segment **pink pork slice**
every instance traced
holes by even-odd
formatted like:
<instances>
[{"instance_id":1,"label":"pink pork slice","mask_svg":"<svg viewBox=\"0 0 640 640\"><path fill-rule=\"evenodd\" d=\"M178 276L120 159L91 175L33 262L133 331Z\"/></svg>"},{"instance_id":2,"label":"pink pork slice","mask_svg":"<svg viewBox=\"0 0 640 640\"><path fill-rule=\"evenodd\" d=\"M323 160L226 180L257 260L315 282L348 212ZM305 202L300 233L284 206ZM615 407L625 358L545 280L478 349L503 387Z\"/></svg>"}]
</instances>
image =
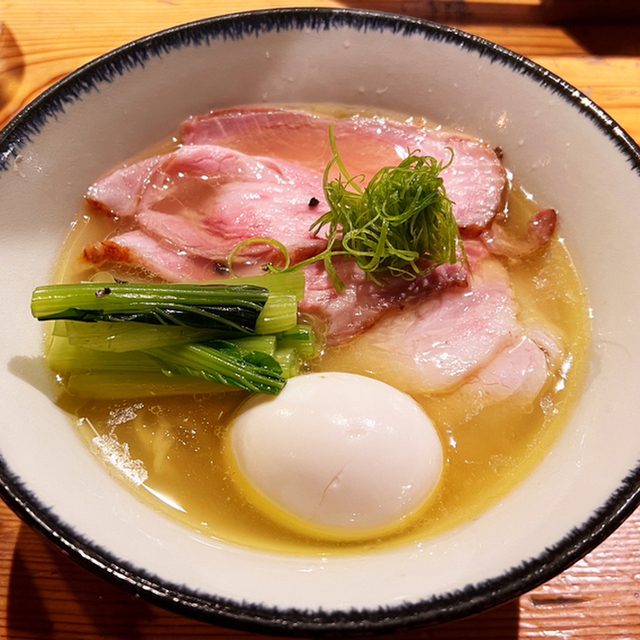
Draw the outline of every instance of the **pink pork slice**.
<instances>
[{"instance_id":1,"label":"pink pork slice","mask_svg":"<svg viewBox=\"0 0 640 640\"><path fill-rule=\"evenodd\" d=\"M118 264L125 267L140 268L149 273L170 282L191 282L206 281L220 278L220 274L216 269L216 263L202 258L181 254L163 246L153 238L139 230L133 230L114 237L109 240L93 244L84 249L82 258L87 263L96 265L109 264Z\"/></svg>"},{"instance_id":2,"label":"pink pork slice","mask_svg":"<svg viewBox=\"0 0 640 640\"><path fill-rule=\"evenodd\" d=\"M337 260L333 261L337 272L345 287L342 293L337 292L326 271L322 262L315 263L305 268L306 288L305 298L299 305L299 311L317 319L322 323L327 346L336 346L347 342L371 326L389 311L400 308L419 298L424 298L448 287L467 286L468 270L463 264L441 265L429 274L410 281L397 278L387 278L384 288L367 279L365 273L358 268L354 260ZM465 245L468 259L472 270L489 254L479 241L467 241Z\"/></svg>"},{"instance_id":3,"label":"pink pork slice","mask_svg":"<svg viewBox=\"0 0 640 640\"><path fill-rule=\"evenodd\" d=\"M156 169L160 167L164 161L166 156L155 156L118 170L90 186L86 196L87 201L96 208L117 217L127 217L134 216L137 212L141 195L148 181Z\"/></svg>"},{"instance_id":4,"label":"pink pork slice","mask_svg":"<svg viewBox=\"0 0 640 640\"><path fill-rule=\"evenodd\" d=\"M543 348L527 335L522 335L504 349L485 367L469 380L462 389L470 412L474 406L479 408L514 398L524 407L531 405L540 394L548 378L550 370L548 357Z\"/></svg>"},{"instance_id":5,"label":"pink pork slice","mask_svg":"<svg viewBox=\"0 0 640 640\"><path fill-rule=\"evenodd\" d=\"M323 197L321 175L289 162L247 155L233 150L213 145L199 145L180 148L174 152L146 160L116 171L92 186L87 195L89 202L119 218L127 220L167 247L181 253L221 262L226 260L235 247L249 238L273 238L285 245L294 260L300 260L320 252L326 245L326 240L312 236L308 228L328 208ZM251 245L242 255L257 261L267 261L281 256L279 250L268 244Z\"/></svg>"},{"instance_id":6,"label":"pink pork slice","mask_svg":"<svg viewBox=\"0 0 640 640\"><path fill-rule=\"evenodd\" d=\"M363 174L368 181L381 167L395 165L412 150L447 164L453 150L453 162L442 173L447 194L454 203L453 211L460 228L473 235L486 228L498 211L503 209L507 183L506 173L496 153L488 146L477 140L463 134L425 128L409 122L399 122L384 118L370 118L358 116L334 119L301 111L265 107L222 111L189 119L183 123L181 133L184 144L218 144L231 147L250 154L258 153L272 155L305 165L317 171L322 171L332 157L328 135L329 125L333 124L339 152L351 175Z\"/></svg>"},{"instance_id":7,"label":"pink pork slice","mask_svg":"<svg viewBox=\"0 0 640 640\"><path fill-rule=\"evenodd\" d=\"M468 287L451 287L395 312L388 313L349 345L360 364L373 375L413 393L442 393L456 388L485 367L524 333L516 317L517 309L509 279L503 268L494 259L484 261L481 269L475 269Z\"/></svg>"}]
</instances>

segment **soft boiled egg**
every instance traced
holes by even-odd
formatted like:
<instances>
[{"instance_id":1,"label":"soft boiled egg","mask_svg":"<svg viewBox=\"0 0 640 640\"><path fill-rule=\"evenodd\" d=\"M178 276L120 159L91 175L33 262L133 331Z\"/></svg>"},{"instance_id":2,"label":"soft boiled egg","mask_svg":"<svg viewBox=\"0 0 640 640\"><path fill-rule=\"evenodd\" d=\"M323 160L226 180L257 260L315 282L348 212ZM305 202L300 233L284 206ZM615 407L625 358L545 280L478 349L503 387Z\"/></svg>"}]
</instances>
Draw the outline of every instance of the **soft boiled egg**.
<instances>
[{"instance_id":1,"label":"soft boiled egg","mask_svg":"<svg viewBox=\"0 0 640 640\"><path fill-rule=\"evenodd\" d=\"M345 373L329 372L304 375L291 379L277 397L253 396L241 409L232 424L230 432L230 450L239 472L235 474L241 491L259 509L291 528L327 538L348 540L387 533L404 523L426 503L438 484L443 470L443 448L434 426L420 405L409 396L391 386L368 377Z\"/></svg>"}]
</instances>

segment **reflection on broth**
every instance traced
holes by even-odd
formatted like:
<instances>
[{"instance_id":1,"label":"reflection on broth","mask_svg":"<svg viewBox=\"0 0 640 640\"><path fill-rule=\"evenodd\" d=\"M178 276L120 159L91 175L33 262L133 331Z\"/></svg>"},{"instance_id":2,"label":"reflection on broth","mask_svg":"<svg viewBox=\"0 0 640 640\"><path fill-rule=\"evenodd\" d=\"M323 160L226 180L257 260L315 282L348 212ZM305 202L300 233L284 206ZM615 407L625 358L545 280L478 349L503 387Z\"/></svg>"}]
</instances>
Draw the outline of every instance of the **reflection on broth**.
<instances>
[{"instance_id":1,"label":"reflection on broth","mask_svg":"<svg viewBox=\"0 0 640 640\"><path fill-rule=\"evenodd\" d=\"M505 270L514 292L519 324L550 329L560 349L550 360L550 373L535 401L518 396L487 402L485 392L468 377L436 393L410 392L435 424L445 452L445 474L433 499L428 502L417 519L382 540L335 542L319 540L281 526L240 491L232 475L238 471L228 465L228 426L248 395L241 391L210 394L200 393L171 397L145 397L116 400L78 398L64 393L59 402L77 416L80 430L89 447L101 444L100 456L118 460L132 491L145 501L179 521L208 535L237 544L295 553L329 553L356 547L365 550L412 541L443 532L479 515L506 494L542 460L563 427L580 392L588 363L589 322L586 298L569 253L560 238L554 236L544 250L522 259L499 257L499 270ZM79 215L61 256L58 281L75 282L91 278L103 268L119 279L133 281L162 280L134 264L89 265L78 260L86 247L116 236L131 228L133 219L111 218L87 206ZM321 357L307 363L307 371L340 371L371 376L402 389L404 372L384 358L375 361L370 354L373 332L368 328L343 344L327 347ZM508 232L521 236L538 209L534 201L513 185L500 221ZM299 146L280 146L281 159L311 163L308 156L302 158ZM262 138L251 138L237 144L245 152L271 154L273 150L256 148ZM345 116L353 112L343 109L330 111L325 107L318 113ZM405 308L384 313L384 322L393 322L394 314L407 312ZM177 148L176 142L161 146L163 153ZM159 152L155 148L140 157L147 157Z\"/></svg>"}]
</instances>

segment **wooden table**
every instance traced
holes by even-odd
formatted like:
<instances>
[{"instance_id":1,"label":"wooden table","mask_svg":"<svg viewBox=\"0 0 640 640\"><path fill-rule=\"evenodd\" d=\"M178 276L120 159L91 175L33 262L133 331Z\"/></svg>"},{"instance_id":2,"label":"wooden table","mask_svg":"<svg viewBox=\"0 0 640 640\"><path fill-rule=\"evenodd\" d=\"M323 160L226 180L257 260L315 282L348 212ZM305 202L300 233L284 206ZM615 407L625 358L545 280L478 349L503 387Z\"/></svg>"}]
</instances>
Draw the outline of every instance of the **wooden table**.
<instances>
[{"instance_id":1,"label":"wooden table","mask_svg":"<svg viewBox=\"0 0 640 640\"><path fill-rule=\"evenodd\" d=\"M366 8L402 12L451 24L497 42L537 61L584 91L614 117L636 140L640 140L640 21L631 15L639 3L628 0L624 22L608 23L606 14L589 25L579 23L580 1L555 0L556 8L563 6L564 24L548 22L560 13L547 10L551 0L435 0L353 0L349 2L318 1L204 0L0 0L0 14L3 24L0 39L0 126L50 84L90 59L138 37L182 22L243 10L305 5ZM146 604L89 574L25 526L4 504L0 505L0 639L37 638L81 639L116 638L167 639L235 638L248 635L188 620ZM474 618L449 625L394 635L396 639L507 640L540 638L567 639L640 639L640 513L636 513L605 543L562 575L515 601ZM584 0L591 15L607 8L601 0Z\"/></svg>"}]
</instances>

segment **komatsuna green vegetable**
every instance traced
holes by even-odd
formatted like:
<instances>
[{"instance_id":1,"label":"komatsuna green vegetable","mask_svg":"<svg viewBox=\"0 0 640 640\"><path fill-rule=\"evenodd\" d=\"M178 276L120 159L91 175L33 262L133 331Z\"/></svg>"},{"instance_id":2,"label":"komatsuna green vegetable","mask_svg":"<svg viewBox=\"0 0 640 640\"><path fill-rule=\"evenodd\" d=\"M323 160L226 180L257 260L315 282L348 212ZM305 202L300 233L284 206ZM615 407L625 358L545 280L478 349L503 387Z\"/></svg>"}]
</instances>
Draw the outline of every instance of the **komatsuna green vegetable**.
<instances>
[{"instance_id":1,"label":"komatsuna green vegetable","mask_svg":"<svg viewBox=\"0 0 640 640\"><path fill-rule=\"evenodd\" d=\"M297 373L297 365L316 348L312 330L297 325L297 303L304 295L304 275L296 273L235 280L233 284L198 285L108 284L53 285L36 288L32 298L32 313L38 319L55 321L46 352L47 361L53 370L62 375L79 395L86 395L89 388L95 388L100 376L100 397L130 393L129 383L142 395L168 389L159 376L173 378L178 389L200 388L187 383L187 379L201 379L211 385L210 392L229 386L252 392L276 394L283 388L287 378ZM111 377L118 379L117 384L111 385Z\"/></svg>"},{"instance_id":2,"label":"komatsuna green vegetable","mask_svg":"<svg viewBox=\"0 0 640 640\"><path fill-rule=\"evenodd\" d=\"M250 392L276 395L284 388L286 381L282 374L282 367L271 355L256 350L243 355L239 347L232 342L222 341L215 341L211 343L179 345L172 347L161 347L146 351L150 356L158 360L165 374L200 378L222 385L236 387Z\"/></svg>"},{"instance_id":3,"label":"komatsuna green vegetable","mask_svg":"<svg viewBox=\"0 0 640 640\"><path fill-rule=\"evenodd\" d=\"M274 334L249 336L226 341L207 340L202 330L184 330L178 327L160 327L153 325L118 323L87 323L56 319L45 352L46 362L64 381L68 392L75 396L118 399L203 393L221 393L233 387L250 391L277 394L284 385L285 380L299 374L303 363L317 356L320 346L310 325L299 324L289 330ZM136 340L131 340L129 335L122 336L118 329L135 329ZM189 341L190 336L197 339Z\"/></svg>"},{"instance_id":4,"label":"komatsuna green vegetable","mask_svg":"<svg viewBox=\"0 0 640 640\"><path fill-rule=\"evenodd\" d=\"M48 285L36 288L32 296L31 313L39 320L65 319L86 322L133 322L146 324L216 329L244 334L254 333L257 320L270 295L267 289L253 285L222 286L182 285L157 285L118 283L108 284L81 283L66 285Z\"/></svg>"}]
</instances>

